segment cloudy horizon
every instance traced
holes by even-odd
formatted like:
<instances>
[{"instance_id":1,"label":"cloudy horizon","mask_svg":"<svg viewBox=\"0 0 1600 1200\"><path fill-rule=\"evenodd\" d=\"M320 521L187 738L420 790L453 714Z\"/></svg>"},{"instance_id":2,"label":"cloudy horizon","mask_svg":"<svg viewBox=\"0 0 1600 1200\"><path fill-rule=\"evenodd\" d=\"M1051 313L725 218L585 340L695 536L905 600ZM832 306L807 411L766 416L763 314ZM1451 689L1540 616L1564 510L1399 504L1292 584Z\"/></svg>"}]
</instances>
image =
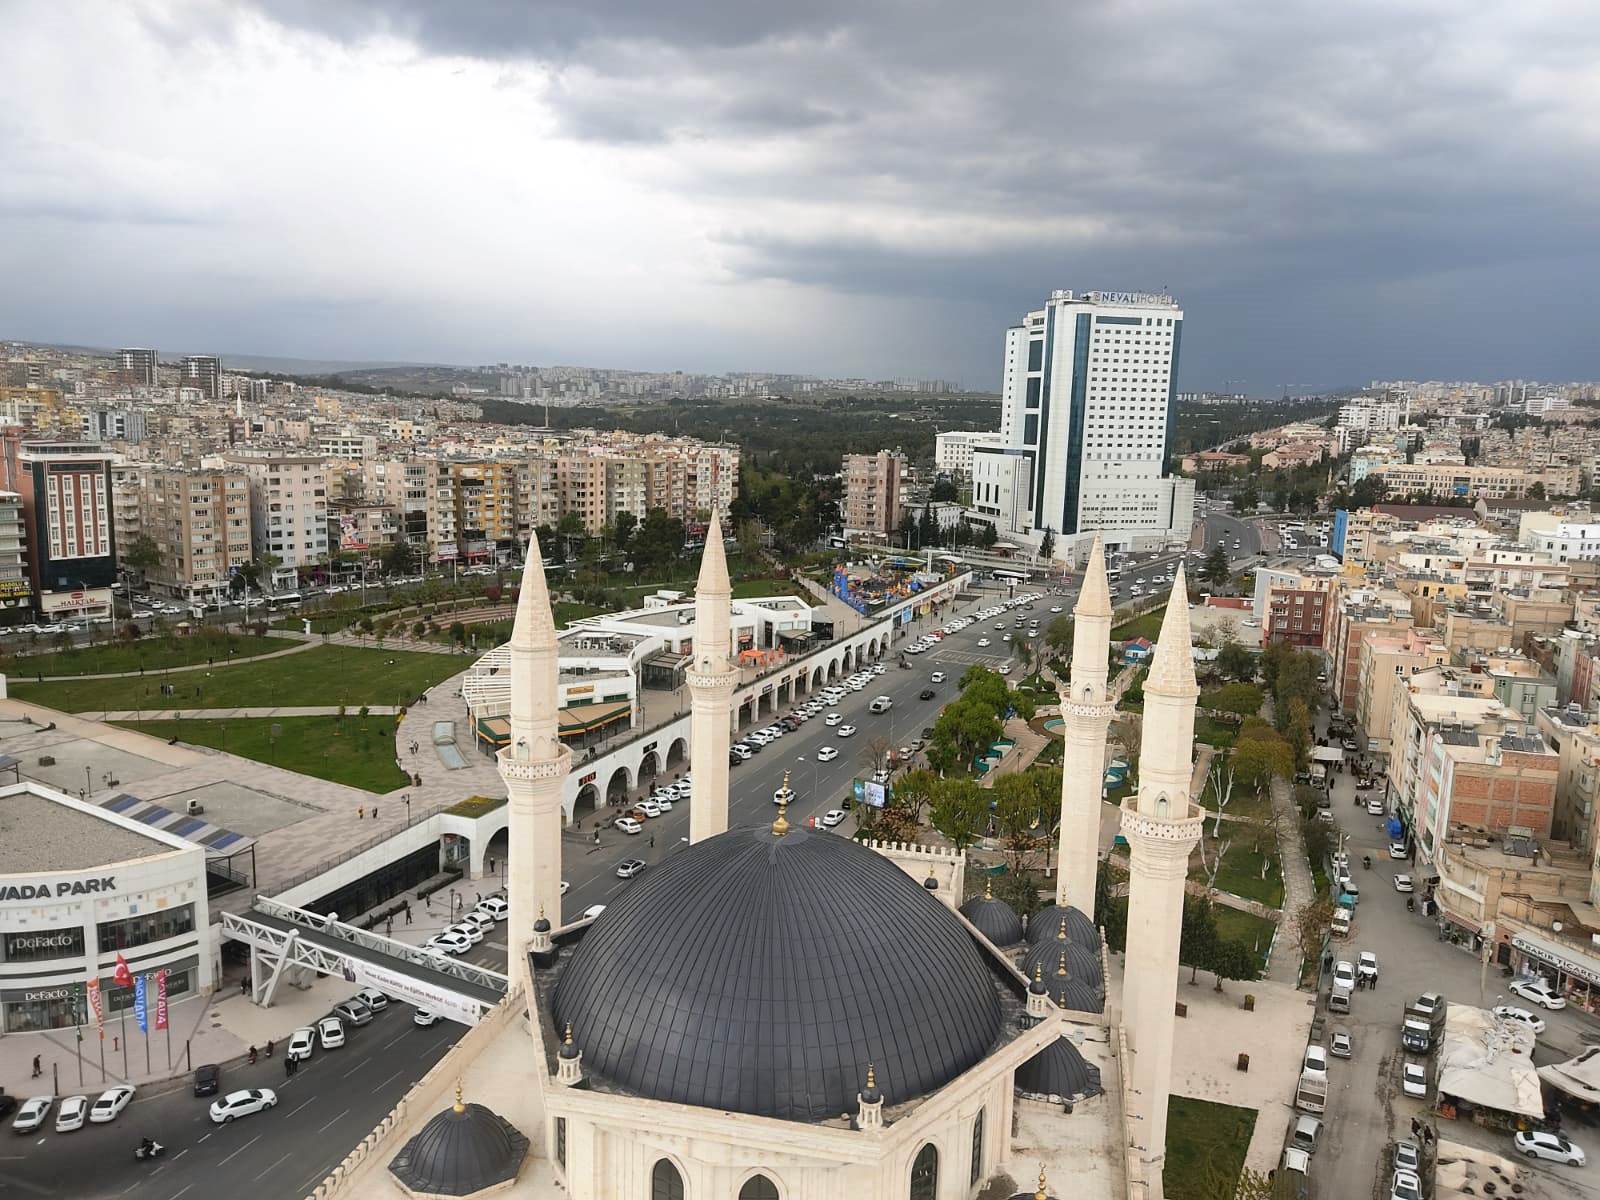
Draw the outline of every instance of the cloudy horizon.
<instances>
[{"instance_id":1,"label":"cloudy horizon","mask_svg":"<svg viewBox=\"0 0 1600 1200\"><path fill-rule=\"evenodd\" d=\"M1180 387L1273 391L1358 384L1376 378L1600 378L1594 316L1600 27L1585 4L1551 1L1466 8L1437 1L1192 5L1162 0L988 11L949 1L787 5L711 0L445 5L419 0L208 0L116 6L26 0L9 7L0 57L1 338L346 361L567 363L633 369L947 378L990 391L998 386L1003 331L1058 287L1170 291L1187 311Z\"/></svg>"}]
</instances>

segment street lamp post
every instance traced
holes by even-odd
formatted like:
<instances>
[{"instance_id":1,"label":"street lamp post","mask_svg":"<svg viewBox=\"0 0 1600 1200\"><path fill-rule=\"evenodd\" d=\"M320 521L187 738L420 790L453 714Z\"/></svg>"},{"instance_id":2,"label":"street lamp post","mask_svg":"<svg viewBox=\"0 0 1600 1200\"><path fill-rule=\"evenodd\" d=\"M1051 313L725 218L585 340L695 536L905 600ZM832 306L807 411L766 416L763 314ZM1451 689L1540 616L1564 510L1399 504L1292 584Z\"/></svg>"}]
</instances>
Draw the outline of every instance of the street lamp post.
<instances>
[{"instance_id":1,"label":"street lamp post","mask_svg":"<svg viewBox=\"0 0 1600 1200\"><path fill-rule=\"evenodd\" d=\"M406 807L406 825L409 829L411 822L411 801L408 793L402 795L402 799Z\"/></svg>"}]
</instances>

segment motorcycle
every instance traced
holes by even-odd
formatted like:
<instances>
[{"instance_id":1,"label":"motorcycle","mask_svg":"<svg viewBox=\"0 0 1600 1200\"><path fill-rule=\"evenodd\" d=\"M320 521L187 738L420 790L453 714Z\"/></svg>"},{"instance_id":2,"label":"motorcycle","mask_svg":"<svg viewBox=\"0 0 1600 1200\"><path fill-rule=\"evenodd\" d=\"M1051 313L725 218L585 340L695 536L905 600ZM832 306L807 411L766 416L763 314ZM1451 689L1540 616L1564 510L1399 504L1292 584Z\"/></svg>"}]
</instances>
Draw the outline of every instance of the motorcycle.
<instances>
[{"instance_id":1,"label":"motorcycle","mask_svg":"<svg viewBox=\"0 0 1600 1200\"><path fill-rule=\"evenodd\" d=\"M157 1158L163 1155L165 1147L162 1143L149 1142L137 1146L135 1152L135 1158L140 1161Z\"/></svg>"},{"instance_id":2,"label":"motorcycle","mask_svg":"<svg viewBox=\"0 0 1600 1200\"><path fill-rule=\"evenodd\" d=\"M1363 865L1365 869L1371 869L1372 861L1370 855L1363 855Z\"/></svg>"}]
</instances>

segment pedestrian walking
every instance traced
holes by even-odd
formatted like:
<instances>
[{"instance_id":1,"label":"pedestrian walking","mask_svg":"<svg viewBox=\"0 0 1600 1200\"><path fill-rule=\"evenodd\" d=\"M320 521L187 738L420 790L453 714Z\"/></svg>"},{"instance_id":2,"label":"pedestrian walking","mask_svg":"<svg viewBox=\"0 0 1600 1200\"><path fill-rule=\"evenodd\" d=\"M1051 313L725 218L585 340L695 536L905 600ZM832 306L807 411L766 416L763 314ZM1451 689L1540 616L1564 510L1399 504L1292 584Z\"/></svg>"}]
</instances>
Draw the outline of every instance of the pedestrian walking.
<instances>
[{"instance_id":1,"label":"pedestrian walking","mask_svg":"<svg viewBox=\"0 0 1600 1200\"><path fill-rule=\"evenodd\" d=\"M364 819L365 815L365 810L364 806L358 806L358 819Z\"/></svg>"},{"instance_id":2,"label":"pedestrian walking","mask_svg":"<svg viewBox=\"0 0 1600 1200\"><path fill-rule=\"evenodd\" d=\"M378 819L378 815L379 809L377 804L374 804L372 811L372 815L374 820Z\"/></svg>"},{"instance_id":3,"label":"pedestrian walking","mask_svg":"<svg viewBox=\"0 0 1600 1200\"><path fill-rule=\"evenodd\" d=\"M393 919L392 915L386 920L386 936L392 937L393 929Z\"/></svg>"},{"instance_id":4,"label":"pedestrian walking","mask_svg":"<svg viewBox=\"0 0 1600 1200\"><path fill-rule=\"evenodd\" d=\"M650 848L653 848L655 844L655 836L651 834L648 844Z\"/></svg>"},{"instance_id":5,"label":"pedestrian walking","mask_svg":"<svg viewBox=\"0 0 1600 1200\"><path fill-rule=\"evenodd\" d=\"M42 1074L41 1056L36 1054L33 1058L32 1063L32 1078L39 1078Z\"/></svg>"},{"instance_id":6,"label":"pedestrian walking","mask_svg":"<svg viewBox=\"0 0 1600 1200\"><path fill-rule=\"evenodd\" d=\"M284 1062L284 1066L286 1078L293 1076L295 1067L295 1058L286 1055Z\"/></svg>"},{"instance_id":7,"label":"pedestrian walking","mask_svg":"<svg viewBox=\"0 0 1600 1200\"><path fill-rule=\"evenodd\" d=\"M403 911L405 924L408 926L412 924L411 904L407 901L404 905Z\"/></svg>"}]
</instances>

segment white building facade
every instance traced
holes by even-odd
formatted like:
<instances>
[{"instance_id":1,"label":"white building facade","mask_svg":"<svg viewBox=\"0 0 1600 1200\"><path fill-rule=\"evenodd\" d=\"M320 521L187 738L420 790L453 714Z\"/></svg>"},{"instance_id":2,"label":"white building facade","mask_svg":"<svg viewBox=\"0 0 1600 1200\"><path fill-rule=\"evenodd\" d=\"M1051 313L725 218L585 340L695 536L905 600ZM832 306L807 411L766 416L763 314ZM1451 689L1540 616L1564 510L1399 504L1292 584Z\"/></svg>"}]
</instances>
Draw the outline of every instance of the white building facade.
<instances>
[{"instance_id":1,"label":"white building facade","mask_svg":"<svg viewBox=\"0 0 1600 1200\"><path fill-rule=\"evenodd\" d=\"M941 471L969 478L973 468L974 451L981 447L997 447L1004 444L1002 435L997 432L975 431L950 431L936 433L935 450L935 465Z\"/></svg>"},{"instance_id":2,"label":"white building facade","mask_svg":"<svg viewBox=\"0 0 1600 1200\"><path fill-rule=\"evenodd\" d=\"M1175 382L1184 313L1168 295L1125 292L1062 292L1005 334L1000 445L973 448L973 517L995 524L1001 536L1037 547L1047 529L1053 533L1057 558L1079 557L1098 532L1112 549L1156 544L1189 533L1193 512L1193 481L1168 475L1175 410Z\"/></svg>"}]
</instances>

